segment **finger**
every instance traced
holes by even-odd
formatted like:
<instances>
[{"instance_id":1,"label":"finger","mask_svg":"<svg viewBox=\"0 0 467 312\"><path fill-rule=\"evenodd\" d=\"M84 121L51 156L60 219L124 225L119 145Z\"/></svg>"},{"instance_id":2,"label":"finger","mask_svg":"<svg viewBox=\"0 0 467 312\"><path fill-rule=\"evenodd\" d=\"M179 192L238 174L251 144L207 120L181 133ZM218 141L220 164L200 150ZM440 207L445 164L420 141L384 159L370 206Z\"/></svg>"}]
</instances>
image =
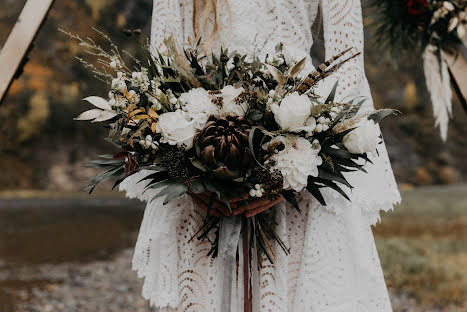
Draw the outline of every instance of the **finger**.
<instances>
[{"instance_id":1,"label":"finger","mask_svg":"<svg viewBox=\"0 0 467 312\"><path fill-rule=\"evenodd\" d=\"M284 198L280 196L272 200L266 198L262 198L255 200L251 201L244 205L240 205L234 213L234 215L237 215L247 211L254 210L260 207L266 206L271 207L281 201Z\"/></svg>"},{"instance_id":2,"label":"finger","mask_svg":"<svg viewBox=\"0 0 467 312\"><path fill-rule=\"evenodd\" d=\"M269 205L264 205L251 210L246 211L244 215L245 215L246 218L249 218L254 216L271 208L271 206Z\"/></svg>"},{"instance_id":3,"label":"finger","mask_svg":"<svg viewBox=\"0 0 467 312\"><path fill-rule=\"evenodd\" d=\"M265 205L261 206L258 207L254 209L248 210L245 214L246 217L249 218L267 210L281 201L282 201L282 197L280 197L272 201Z\"/></svg>"},{"instance_id":4,"label":"finger","mask_svg":"<svg viewBox=\"0 0 467 312\"><path fill-rule=\"evenodd\" d=\"M245 211L255 209L261 206L263 206L269 203L269 200L265 198L259 198L261 199L257 199L244 203L238 205L236 212L238 214L245 212Z\"/></svg>"},{"instance_id":5,"label":"finger","mask_svg":"<svg viewBox=\"0 0 467 312\"><path fill-rule=\"evenodd\" d=\"M218 211L218 209L214 208L214 207L210 209L208 208L208 204L195 196L192 196L195 203L206 212L210 215L220 217L224 215L224 214Z\"/></svg>"},{"instance_id":6,"label":"finger","mask_svg":"<svg viewBox=\"0 0 467 312\"><path fill-rule=\"evenodd\" d=\"M208 207L206 203L198 198L192 195L192 198L196 205L201 208L205 211L209 210L208 209Z\"/></svg>"},{"instance_id":7,"label":"finger","mask_svg":"<svg viewBox=\"0 0 467 312\"><path fill-rule=\"evenodd\" d=\"M248 193L242 193L241 192L240 197L231 197L229 200L229 202L233 203L241 201L246 200L248 199L249 195Z\"/></svg>"},{"instance_id":8,"label":"finger","mask_svg":"<svg viewBox=\"0 0 467 312\"><path fill-rule=\"evenodd\" d=\"M213 208L221 213L226 216L231 216L231 213L229 209L224 203L214 202L213 207Z\"/></svg>"}]
</instances>

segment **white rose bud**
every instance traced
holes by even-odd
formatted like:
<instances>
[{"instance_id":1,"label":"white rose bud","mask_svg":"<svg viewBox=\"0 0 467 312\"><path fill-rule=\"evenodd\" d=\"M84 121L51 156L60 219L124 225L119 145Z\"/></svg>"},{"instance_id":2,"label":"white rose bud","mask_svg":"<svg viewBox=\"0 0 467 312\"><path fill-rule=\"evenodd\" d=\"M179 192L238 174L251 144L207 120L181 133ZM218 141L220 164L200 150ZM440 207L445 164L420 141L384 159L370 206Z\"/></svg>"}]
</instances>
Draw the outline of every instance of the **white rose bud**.
<instances>
[{"instance_id":1,"label":"white rose bud","mask_svg":"<svg viewBox=\"0 0 467 312\"><path fill-rule=\"evenodd\" d=\"M323 125L322 124L318 124L315 129L315 131L319 133L323 131Z\"/></svg>"},{"instance_id":2,"label":"white rose bud","mask_svg":"<svg viewBox=\"0 0 467 312\"><path fill-rule=\"evenodd\" d=\"M156 129L157 133L162 133L161 143L167 143L171 145L175 145L180 146L184 145L187 150L192 148L193 144L193 139L196 133L195 120L188 121L189 118L185 112L179 111L165 113L160 115L159 118Z\"/></svg>"},{"instance_id":3,"label":"white rose bud","mask_svg":"<svg viewBox=\"0 0 467 312\"><path fill-rule=\"evenodd\" d=\"M353 154L369 153L374 153L379 142L379 130L377 125L373 121L366 118L362 118L362 120L355 125L356 129L347 134L343 139L343 143L346 148Z\"/></svg>"},{"instance_id":4,"label":"white rose bud","mask_svg":"<svg viewBox=\"0 0 467 312\"><path fill-rule=\"evenodd\" d=\"M288 95L281 101L280 105L275 104L271 105L271 109L274 115L275 120L282 129L287 130L293 132L299 132L304 130L305 123L309 117L312 104L308 96L304 95L300 95L296 92Z\"/></svg>"},{"instance_id":5,"label":"white rose bud","mask_svg":"<svg viewBox=\"0 0 467 312\"><path fill-rule=\"evenodd\" d=\"M224 87L221 91L220 95L222 98L222 113L225 115L233 114L240 117L244 117L246 112L248 109L248 103L246 102L237 103L238 96L245 91L243 87L237 88L233 86L229 85Z\"/></svg>"}]
</instances>

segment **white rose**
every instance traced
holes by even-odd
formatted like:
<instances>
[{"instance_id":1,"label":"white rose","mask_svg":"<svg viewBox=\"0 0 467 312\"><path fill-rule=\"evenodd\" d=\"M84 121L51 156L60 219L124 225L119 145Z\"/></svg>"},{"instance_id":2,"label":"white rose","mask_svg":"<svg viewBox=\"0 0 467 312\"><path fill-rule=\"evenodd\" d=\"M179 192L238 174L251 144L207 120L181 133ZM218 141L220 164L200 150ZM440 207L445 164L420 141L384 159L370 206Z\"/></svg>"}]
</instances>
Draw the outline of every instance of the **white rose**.
<instances>
[{"instance_id":1,"label":"white rose","mask_svg":"<svg viewBox=\"0 0 467 312\"><path fill-rule=\"evenodd\" d=\"M245 102L241 103L237 103L236 99L240 94L244 92L244 87L236 88L233 86L229 85L224 87L221 91L222 102L223 104L222 109L222 113L226 115L233 114L240 117L244 117L246 112L248 108L248 103Z\"/></svg>"},{"instance_id":2,"label":"white rose","mask_svg":"<svg viewBox=\"0 0 467 312\"><path fill-rule=\"evenodd\" d=\"M368 120L367 117L363 118L355 125L356 129L347 134L343 139L343 144L351 153L355 154L370 153L374 153L379 142L379 133L380 135L379 127L372 120Z\"/></svg>"},{"instance_id":3,"label":"white rose","mask_svg":"<svg viewBox=\"0 0 467 312\"><path fill-rule=\"evenodd\" d=\"M165 113L160 115L159 118L156 129L156 133L161 133L162 137L160 141L162 143L167 143L171 145L176 145L180 146L184 145L187 150L192 148L193 144L193 139L196 133L196 128L194 119L190 121L186 120L189 118L185 113L180 110L176 110L178 111Z\"/></svg>"},{"instance_id":4,"label":"white rose","mask_svg":"<svg viewBox=\"0 0 467 312\"><path fill-rule=\"evenodd\" d=\"M272 112L274 113L275 120L282 129L294 132L299 132L304 130L305 123L310 115L312 105L310 99L305 95L300 95L296 92L288 95L281 101L280 105L275 104L271 105Z\"/></svg>"},{"instance_id":5,"label":"white rose","mask_svg":"<svg viewBox=\"0 0 467 312\"><path fill-rule=\"evenodd\" d=\"M210 116L217 116L219 113L217 106L212 102L212 97L205 89L201 88L196 88L182 94L179 99L182 108L193 121L195 121L195 125L197 129L202 129L206 123Z\"/></svg>"},{"instance_id":6,"label":"white rose","mask_svg":"<svg viewBox=\"0 0 467 312\"><path fill-rule=\"evenodd\" d=\"M299 192L307 186L309 176L317 177L319 173L318 168L322 163L322 159L319 155L320 150L320 146L318 145L313 148L313 144L303 137L295 136L290 136L281 139L286 147L281 151L271 157L271 159L275 161L275 165L270 170L280 170L284 180L284 189L292 189Z\"/></svg>"}]
</instances>

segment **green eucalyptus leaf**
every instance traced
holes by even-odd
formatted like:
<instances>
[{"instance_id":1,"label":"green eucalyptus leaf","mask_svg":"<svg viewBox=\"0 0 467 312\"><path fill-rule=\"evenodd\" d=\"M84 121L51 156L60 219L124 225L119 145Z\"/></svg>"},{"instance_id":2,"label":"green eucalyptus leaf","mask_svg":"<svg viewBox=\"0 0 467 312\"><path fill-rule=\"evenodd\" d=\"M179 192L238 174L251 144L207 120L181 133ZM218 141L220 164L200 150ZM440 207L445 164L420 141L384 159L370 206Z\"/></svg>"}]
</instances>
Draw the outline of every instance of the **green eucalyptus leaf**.
<instances>
[{"instance_id":1,"label":"green eucalyptus leaf","mask_svg":"<svg viewBox=\"0 0 467 312\"><path fill-rule=\"evenodd\" d=\"M181 184L173 187L167 195L163 203L165 205L171 201L178 198L182 195L187 193L189 189L186 184Z\"/></svg>"},{"instance_id":2,"label":"green eucalyptus leaf","mask_svg":"<svg viewBox=\"0 0 467 312\"><path fill-rule=\"evenodd\" d=\"M164 180L159 182L153 183L147 186L143 192L144 195L148 190L155 189L159 189L163 187L173 185L178 183L177 181L171 180Z\"/></svg>"},{"instance_id":3,"label":"green eucalyptus leaf","mask_svg":"<svg viewBox=\"0 0 467 312\"><path fill-rule=\"evenodd\" d=\"M333 148L329 146L325 146L327 147L324 147L320 150L323 152L327 155L335 156L341 158L352 158L353 156L354 155L347 150L348 149L337 148Z\"/></svg>"},{"instance_id":4,"label":"green eucalyptus leaf","mask_svg":"<svg viewBox=\"0 0 467 312\"><path fill-rule=\"evenodd\" d=\"M115 182L112 188L113 191L121 182L127 178L127 174L125 173L124 173L120 175Z\"/></svg>"},{"instance_id":5,"label":"green eucalyptus leaf","mask_svg":"<svg viewBox=\"0 0 467 312\"><path fill-rule=\"evenodd\" d=\"M384 118L390 115L396 115L401 112L397 111L399 110L391 109L380 109L382 110L378 110L368 116L368 120L373 120L375 124L377 124Z\"/></svg>"},{"instance_id":6,"label":"green eucalyptus leaf","mask_svg":"<svg viewBox=\"0 0 467 312\"><path fill-rule=\"evenodd\" d=\"M338 83L340 81L336 81L336 82L333 87L330 93L325 101L326 104L334 101L337 89Z\"/></svg>"},{"instance_id":7,"label":"green eucalyptus leaf","mask_svg":"<svg viewBox=\"0 0 467 312\"><path fill-rule=\"evenodd\" d=\"M248 140L249 144L249 147L252 155L257 164L261 167L265 169L266 169L257 159L254 151L254 147L253 143L254 135L257 129L258 130L260 129L257 127L253 127L250 131Z\"/></svg>"},{"instance_id":8,"label":"green eucalyptus leaf","mask_svg":"<svg viewBox=\"0 0 467 312\"><path fill-rule=\"evenodd\" d=\"M195 181L190 183L190 189L193 193L198 194L204 193L206 190L206 189L203 183L199 181Z\"/></svg>"},{"instance_id":9,"label":"green eucalyptus leaf","mask_svg":"<svg viewBox=\"0 0 467 312\"><path fill-rule=\"evenodd\" d=\"M307 186L306 188L310 193L311 195L315 197L322 206L326 206L326 203L324 198L319 189L314 183L309 181Z\"/></svg>"},{"instance_id":10,"label":"green eucalyptus leaf","mask_svg":"<svg viewBox=\"0 0 467 312\"><path fill-rule=\"evenodd\" d=\"M301 211L298 202L296 198L295 193L293 190L283 190L281 193L282 195L286 200L288 202L299 212L301 213Z\"/></svg>"},{"instance_id":11,"label":"green eucalyptus leaf","mask_svg":"<svg viewBox=\"0 0 467 312\"><path fill-rule=\"evenodd\" d=\"M174 188L181 185L186 187L185 185L181 184L170 184L164 188L157 194L152 198L150 202L154 201L156 199L164 196L170 193L173 189Z\"/></svg>"},{"instance_id":12,"label":"green eucalyptus leaf","mask_svg":"<svg viewBox=\"0 0 467 312\"><path fill-rule=\"evenodd\" d=\"M253 121L257 121L262 119L263 117L263 113L258 110L253 110L255 109L251 110L250 110L249 114L248 112L247 118Z\"/></svg>"},{"instance_id":13,"label":"green eucalyptus leaf","mask_svg":"<svg viewBox=\"0 0 467 312\"><path fill-rule=\"evenodd\" d=\"M169 170L165 167L152 165L150 166L143 166L138 169L141 170L148 170L160 172Z\"/></svg>"},{"instance_id":14,"label":"green eucalyptus leaf","mask_svg":"<svg viewBox=\"0 0 467 312\"><path fill-rule=\"evenodd\" d=\"M342 174L336 172L332 172L324 169L320 167L319 169L319 173L318 177L322 179L339 182L349 187L349 188L353 188L352 187Z\"/></svg>"},{"instance_id":15,"label":"green eucalyptus leaf","mask_svg":"<svg viewBox=\"0 0 467 312\"><path fill-rule=\"evenodd\" d=\"M195 158L192 158L190 159L193 166L198 169L204 172L207 172L208 170L206 168L199 159ZM197 147L199 148L198 144Z\"/></svg>"},{"instance_id":16,"label":"green eucalyptus leaf","mask_svg":"<svg viewBox=\"0 0 467 312\"><path fill-rule=\"evenodd\" d=\"M357 128L350 128L335 135L334 140L337 144L338 143L342 142L343 139L347 134L356 129Z\"/></svg>"},{"instance_id":17,"label":"green eucalyptus leaf","mask_svg":"<svg viewBox=\"0 0 467 312\"><path fill-rule=\"evenodd\" d=\"M142 182L146 180L152 180L145 186L147 187L164 180L169 179L169 177L168 172L164 171L162 172L158 172L150 175L144 178L137 182L138 183Z\"/></svg>"}]
</instances>

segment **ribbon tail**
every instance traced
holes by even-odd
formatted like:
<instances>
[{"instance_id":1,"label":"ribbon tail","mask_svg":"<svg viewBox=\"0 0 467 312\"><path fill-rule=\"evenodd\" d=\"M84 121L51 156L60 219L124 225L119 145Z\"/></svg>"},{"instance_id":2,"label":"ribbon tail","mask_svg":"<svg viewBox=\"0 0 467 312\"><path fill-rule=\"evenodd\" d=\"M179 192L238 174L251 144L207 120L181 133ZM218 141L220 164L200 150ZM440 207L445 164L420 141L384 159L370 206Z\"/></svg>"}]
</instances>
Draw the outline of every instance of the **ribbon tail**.
<instances>
[{"instance_id":1,"label":"ribbon tail","mask_svg":"<svg viewBox=\"0 0 467 312\"><path fill-rule=\"evenodd\" d=\"M218 278L220 311L223 312L237 311L238 304L237 287L237 261L236 257L240 239L240 235L242 227L242 221L240 216L232 216L223 218L220 225L219 232L218 261Z\"/></svg>"}]
</instances>

